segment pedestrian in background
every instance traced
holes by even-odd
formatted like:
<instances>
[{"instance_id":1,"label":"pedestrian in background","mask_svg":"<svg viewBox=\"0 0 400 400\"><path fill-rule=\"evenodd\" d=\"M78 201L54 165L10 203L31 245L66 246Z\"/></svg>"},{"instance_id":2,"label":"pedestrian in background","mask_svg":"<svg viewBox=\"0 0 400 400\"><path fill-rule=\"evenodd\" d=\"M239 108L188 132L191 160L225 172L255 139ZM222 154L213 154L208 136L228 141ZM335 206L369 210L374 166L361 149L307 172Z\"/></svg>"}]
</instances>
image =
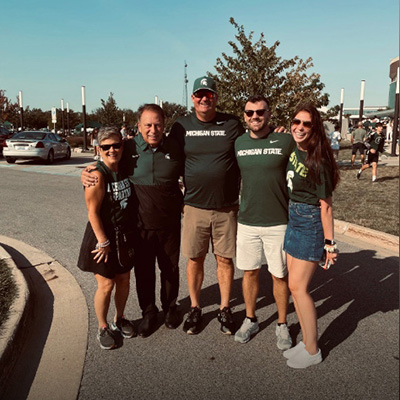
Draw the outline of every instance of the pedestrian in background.
<instances>
[{"instance_id":1,"label":"pedestrian in background","mask_svg":"<svg viewBox=\"0 0 400 400\"><path fill-rule=\"evenodd\" d=\"M340 146L341 137L340 130L339 132L340 127L337 123L334 128L334 131L329 134L329 136L331 148L336 159L337 161L338 159L339 152Z\"/></svg>"},{"instance_id":2,"label":"pedestrian in background","mask_svg":"<svg viewBox=\"0 0 400 400\"><path fill-rule=\"evenodd\" d=\"M352 133L351 138L352 150L351 163L351 167L353 168L357 152L357 150L360 154L361 158L361 163L363 166L365 157L364 155L365 149L364 143L366 139L367 135L367 133L365 129L364 128L362 121L360 121L359 120L357 129L355 129Z\"/></svg>"}]
</instances>

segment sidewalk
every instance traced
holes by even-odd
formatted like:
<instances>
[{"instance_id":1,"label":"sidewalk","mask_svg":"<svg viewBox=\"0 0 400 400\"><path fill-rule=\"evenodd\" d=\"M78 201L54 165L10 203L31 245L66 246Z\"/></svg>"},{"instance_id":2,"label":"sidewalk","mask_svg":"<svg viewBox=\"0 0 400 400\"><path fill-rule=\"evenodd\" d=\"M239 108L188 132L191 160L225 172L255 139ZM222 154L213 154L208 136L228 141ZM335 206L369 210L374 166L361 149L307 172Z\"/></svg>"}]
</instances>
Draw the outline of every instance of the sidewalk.
<instances>
[{"instance_id":1,"label":"sidewalk","mask_svg":"<svg viewBox=\"0 0 400 400\"><path fill-rule=\"evenodd\" d=\"M10 310L10 317L2 328L0 339L0 398L57 399L77 399L87 349L88 313L86 302L82 292L74 277L61 265L46 254L22 242L2 236L0 236L0 259L5 260L12 272L19 290L19 294ZM12 369L19 378L17 382L9 379Z\"/></svg>"},{"instance_id":2,"label":"sidewalk","mask_svg":"<svg viewBox=\"0 0 400 400\"><path fill-rule=\"evenodd\" d=\"M19 241L2 236L0 236L0 259L6 260L14 275L20 292L11 309L11 316L3 328L0 338L0 393L2 398L3 390L7 395L23 392L24 398L33 399L76 399L78 395L85 361L88 330L88 309L81 289L73 276L61 265L46 254ZM341 241L356 239L368 242L386 249L392 254L398 254L399 238L394 236L340 221L335 221L335 229ZM15 375L24 378L17 381L7 380L12 369ZM29 344L25 340L29 331ZM40 310L45 312L35 312L35 308ZM34 371L31 375L26 371Z\"/></svg>"}]
</instances>

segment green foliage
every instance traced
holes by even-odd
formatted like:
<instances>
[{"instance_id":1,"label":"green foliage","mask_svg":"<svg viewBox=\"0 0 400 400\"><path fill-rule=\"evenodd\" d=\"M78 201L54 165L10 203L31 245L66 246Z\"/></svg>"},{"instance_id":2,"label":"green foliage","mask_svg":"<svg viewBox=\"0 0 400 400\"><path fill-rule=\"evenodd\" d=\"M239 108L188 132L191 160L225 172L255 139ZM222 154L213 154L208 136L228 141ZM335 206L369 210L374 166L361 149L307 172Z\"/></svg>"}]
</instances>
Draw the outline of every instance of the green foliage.
<instances>
[{"instance_id":1,"label":"green foliage","mask_svg":"<svg viewBox=\"0 0 400 400\"><path fill-rule=\"evenodd\" d=\"M97 120L104 126L119 126L123 123L123 118L122 116L123 112L119 109L116 102L114 98L114 95L111 91L107 101L101 98L102 107L96 109L94 113L96 116L95 120Z\"/></svg>"},{"instance_id":2,"label":"green foliage","mask_svg":"<svg viewBox=\"0 0 400 400\"><path fill-rule=\"evenodd\" d=\"M276 50L281 42L277 41L270 47L266 46L266 41L262 32L258 41L253 42L253 31L246 36L243 26L239 26L232 17L229 22L238 30L235 36L237 43L232 41L228 42L233 52L232 56L222 52L222 58L217 58L215 67L216 74L208 73L217 83L219 96L218 109L242 117L245 104L248 96L262 94L269 100L272 113L272 122L281 125L287 125L294 108L299 101L312 101L317 107L326 106L328 102L328 94L322 92L324 85L320 80L320 75L316 73L308 73L308 69L314 66L311 57L304 61L297 56L289 60L282 59L276 55Z\"/></svg>"},{"instance_id":3,"label":"green foliage","mask_svg":"<svg viewBox=\"0 0 400 400\"><path fill-rule=\"evenodd\" d=\"M14 102L6 96L6 90L0 89L0 123L7 121L11 123L15 126L17 126L19 122L19 106L17 101Z\"/></svg>"},{"instance_id":4,"label":"green foliage","mask_svg":"<svg viewBox=\"0 0 400 400\"><path fill-rule=\"evenodd\" d=\"M9 313L9 309L14 299L18 293L18 289L12 277L10 268L4 260L0 260L0 314L0 328L7 319Z\"/></svg>"},{"instance_id":5,"label":"green foliage","mask_svg":"<svg viewBox=\"0 0 400 400\"><path fill-rule=\"evenodd\" d=\"M165 101L162 106L163 109L166 117L166 121L165 132L169 132L173 124L176 120L178 118L182 116L186 115L187 112L186 107L183 106L175 103L172 103Z\"/></svg>"}]
</instances>

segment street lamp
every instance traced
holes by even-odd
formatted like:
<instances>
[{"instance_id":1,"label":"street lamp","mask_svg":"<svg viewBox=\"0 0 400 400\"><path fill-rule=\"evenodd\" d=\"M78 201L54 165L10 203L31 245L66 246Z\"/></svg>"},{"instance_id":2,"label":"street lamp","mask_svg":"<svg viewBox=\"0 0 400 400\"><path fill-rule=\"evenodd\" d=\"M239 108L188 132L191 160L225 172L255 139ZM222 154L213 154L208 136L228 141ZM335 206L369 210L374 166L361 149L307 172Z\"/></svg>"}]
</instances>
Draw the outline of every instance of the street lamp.
<instances>
[{"instance_id":1,"label":"street lamp","mask_svg":"<svg viewBox=\"0 0 400 400\"><path fill-rule=\"evenodd\" d=\"M339 120L339 130L341 134L342 132L342 123L343 111L344 93L344 88L342 88L341 91L340 109Z\"/></svg>"},{"instance_id":2,"label":"street lamp","mask_svg":"<svg viewBox=\"0 0 400 400\"><path fill-rule=\"evenodd\" d=\"M82 102L82 107L83 121L84 139L84 150L86 151L88 150L87 143L86 123L86 114L85 95L85 86L82 86L81 88Z\"/></svg>"},{"instance_id":3,"label":"street lamp","mask_svg":"<svg viewBox=\"0 0 400 400\"><path fill-rule=\"evenodd\" d=\"M23 106L22 95L22 91L19 91L19 99L20 115L20 119L21 131L23 131L24 124L23 113Z\"/></svg>"},{"instance_id":4,"label":"street lamp","mask_svg":"<svg viewBox=\"0 0 400 400\"><path fill-rule=\"evenodd\" d=\"M64 114L64 101L65 100L61 99L61 104L62 120L62 135L65 136L65 131Z\"/></svg>"},{"instance_id":5,"label":"street lamp","mask_svg":"<svg viewBox=\"0 0 400 400\"><path fill-rule=\"evenodd\" d=\"M70 135L70 131L69 118L69 104L67 101L67 128L68 136Z\"/></svg>"},{"instance_id":6,"label":"street lamp","mask_svg":"<svg viewBox=\"0 0 400 400\"><path fill-rule=\"evenodd\" d=\"M364 99L365 89L365 80L362 80L361 83L360 104L359 117L359 122L361 122L363 118Z\"/></svg>"}]
</instances>

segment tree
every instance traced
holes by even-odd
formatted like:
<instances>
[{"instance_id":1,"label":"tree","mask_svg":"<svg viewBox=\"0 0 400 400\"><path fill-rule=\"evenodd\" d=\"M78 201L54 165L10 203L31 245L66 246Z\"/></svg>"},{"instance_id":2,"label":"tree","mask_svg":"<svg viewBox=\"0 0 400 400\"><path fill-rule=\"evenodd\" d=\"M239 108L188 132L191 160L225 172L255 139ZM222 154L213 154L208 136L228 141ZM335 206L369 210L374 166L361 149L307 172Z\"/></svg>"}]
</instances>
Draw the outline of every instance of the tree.
<instances>
[{"instance_id":1,"label":"tree","mask_svg":"<svg viewBox=\"0 0 400 400\"><path fill-rule=\"evenodd\" d=\"M123 120L122 115L123 112L118 108L112 92L111 91L107 101L101 98L102 107L98 108L94 112L99 122L104 126L117 126L121 125Z\"/></svg>"},{"instance_id":2,"label":"tree","mask_svg":"<svg viewBox=\"0 0 400 400\"><path fill-rule=\"evenodd\" d=\"M253 43L253 31L246 36L243 25L239 26L232 17L230 22L237 30L235 37L238 44L232 41L228 42L233 51L233 57L222 52L222 58L217 58L215 67L216 74L208 73L217 83L219 96L218 108L226 112L242 117L245 104L249 96L259 94L263 95L269 100L272 113L272 122L281 125L287 125L291 114L298 102L302 100L312 101L316 107L327 106L329 95L321 93L325 85L320 82L320 75L316 73L307 74L307 70L313 66L311 57L304 61L297 56L289 60L282 59L276 55L276 49L281 43L277 40L271 47L267 47L263 32L257 42Z\"/></svg>"},{"instance_id":3,"label":"tree","mask_svg":"<svg viewBox=\"0 0 400 400\"><path fill-rule=\"evenodd\" d=\"M5 90L0 89L0 123L8 121L8 122L12 123L15 127L18 126L19 120L19 108L18 101L14 102L7 97Z\"/></svg>"},{"instance_id":4,"label":"tree","mask_svg":"<svg viewBox=\"0 0 400 400\"><path fill-rule=\"evenodd\" d=\"M166 122L165 131L169 132L173 124L176 120L178 117L186 115L187 111L186 108L181 105L174 103L172 103L165 101L162 105L166 118Z\"/></svg>"}]
</instances>

